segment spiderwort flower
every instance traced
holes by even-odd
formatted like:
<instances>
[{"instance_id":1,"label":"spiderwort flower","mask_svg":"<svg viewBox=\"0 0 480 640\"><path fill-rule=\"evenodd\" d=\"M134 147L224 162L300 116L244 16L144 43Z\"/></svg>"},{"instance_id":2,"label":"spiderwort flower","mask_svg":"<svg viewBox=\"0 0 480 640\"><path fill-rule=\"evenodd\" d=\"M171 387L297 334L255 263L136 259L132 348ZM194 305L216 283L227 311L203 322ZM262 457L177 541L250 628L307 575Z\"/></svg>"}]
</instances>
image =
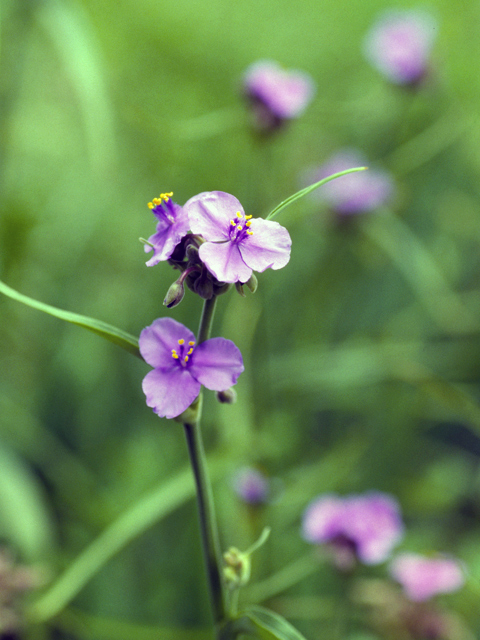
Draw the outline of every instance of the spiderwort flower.
<instances>
[{"instance_id":1,"label":"spiderwort flower","mask_svg":"<svg viewBox=\"0 0 480 640\"><path fill-rule=\"evenodd\" d=\"M199 394L201 385L215 391L223 391L234 385L244 369L241 353L232 341L220 337L207 340L198 345L195 344L195 337L189 329L171 318L161 318L156 320L142 331L139 338L140 353L147 363L155 368L144 377L142 386L147 399L147 405L161 417L175 418L188 408Z\"/></svg>"},{"instance_id":2,"label":"spiderwort flower","mask_svg":"<svg viewBox=\"0 0 480 640\"><path fill-rule=\"evenodd\" d=\"M354 172L332 180L313 192L310 196L326 203L337 213L342 216L368 212L388 202L392 197L394 190L394 185L390 174L385 171L370 168L366 171ZM320 168L309 171L308 182L312 184L328 176L355 167L368 165L364 155L355 149L346 148L340 150L328 159Z\"/></svg>"},{"instance_id":3,"label":"spiderwort flower","mask_svg":"<svg viewBox=\"0 0 480 640\"><path fill-rule=\"evenodd\" d=\"M323 495L313 501L307 508L303 517L303 536L307 541L317 544L326 543L332 553L334 562L339 569L346 570L353 568L356 559L365 564L377 564L386 560L394 546L399 542L403 534L403 527L398 504L394 498L386 494L378 492L370 492L365 494L342 497L332 494Z\"/></svg>"},{"instance_id":4,"label":"spiderwort flower","mask_svg":"<svg viewBox=\"0 0 480 640\"><path fill-rule=\"evenodd\" d=\"M402 85L412 85L419 82L426 75L431 51L436 34L437 24L433 17L427 13L416 10L407 11L388 11L382 15L367 34L364 44L365 55L372 65L389 80L394 83Z\"/></svg>"},{"instance_id":5,"label":"spiderwort flower","mask_svg":"<svg viewBox=\"0 0 480 640\"><path fill-rule=\"evenodd\" d=\"M276 62L268 60L260 60L248 67L244 76L244 92L251 102L257 126L265 132L277 128L285 121L301 115L313 97L315 90L314 82L308 74L302 71L282 69Z\"/></svg>"},{"instance_id":6,"label":"spiderwort flower","mask_svg":"<svg viewBox=\"0 0 480 640\"><path fill-rule=\"evenodd\" d=\"M153 250L153 256L146 262L147 266L153 266L168 259L172 254L176 246L188 232L189 228L188 218L182 207L171 200L173 192L160 194L159 198L155 198L147 205L158 220L155 234L148 239L149 244L145 244L145 252L149 252Z\"/></svg>"},{"instance_id":7,"label":"spiderwort flower","mask_svg":"<svg viewBox=\"0 0 480 640\"><path fill-rule=\"evenodd\" d=\"M251 215L246 215L240 202L232 195L219 191L200 193L187 201L183 208L188 216L192 233L201 235L205 241L200 247L199 256L208 269L219 281L229 283L239 282L246 283L250 278L253 270L262 272L268 268L279 269L285 266L290 259L291 239L288 231L276 222L259 218L253 219Z\"/></svg>"},{"instance_id":8,"label":"spiderwort flower","mask_svg":"<svg viewBox=\"0 0 480 640\"><path fill-rule=\"evenodd\" d=\"M411 601L420 602L427 600L438 594L456 591L464 584L464 575L460 564L453 558L439 556L431 558L413 553L402 553L395 557L390 566L390 573L394 579L402 585L406 595Z\"/></svg>"}]
</instances>

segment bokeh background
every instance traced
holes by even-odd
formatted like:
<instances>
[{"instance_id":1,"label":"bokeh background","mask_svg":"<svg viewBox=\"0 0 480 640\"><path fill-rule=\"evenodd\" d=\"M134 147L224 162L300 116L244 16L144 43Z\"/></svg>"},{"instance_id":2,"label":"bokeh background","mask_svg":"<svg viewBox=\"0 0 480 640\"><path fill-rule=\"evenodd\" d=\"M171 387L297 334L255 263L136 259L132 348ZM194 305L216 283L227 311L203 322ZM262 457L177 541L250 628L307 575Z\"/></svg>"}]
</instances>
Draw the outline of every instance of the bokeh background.
<instances>
[{"instance_id":1,"label":"bokeh background","mask_svg":"<svg viewBox=\"0 0 480 640\"><path fill-rule=\"evenodd\" d=\"M154 233L154 220L146 204L161 192L172 191L178 204L202 191L221 190L234 194L253 216L262 215L304 185L304 173L342 147L356 147L376 166L391 173L397 189L391 207L342 220L327 206L312 198L301 199L277 217L293 236L292 258L285 270L260 274L258 292L243 299L234 291L220 298L213 333L234 340L244 355L246 370L237 384L238 403L224 407L205 394L204 429L223 546L249 547L267 524L273 528L269 541L254 557L252 586L240 597L243 602L263 602L282 614L310 638L378 639L384 637L359 609L344 628L345 583L300 536L301 516L308 502L325 491L346 494L375 489L393 494L401 505L407 529L402 548L425 553L446 551L464 560L470 577L465 588L443 601L474 634L479 632L480 524L479 468L480 444L480 74L480 4L475 0L432 0L423 6L438 23L429 79L417 89L395 86L369 65L362 52L364 37L381 10L417 6L406 2L369 1L139 0L3 0L1 7L0 148L0 279L20 292L55 306L101 319L136 335L156 318L168 314L196 331L202 302L189 291L180 306L168 312L161 303L176 275L166 263L147 269L140 238ZM140 383L149 367L101 338L1 296L0 309L0 537L20 563L38 568L44 584L28 598L26 636L91 639L208 638L210 620L191 477L181 425L157 418L146 406ZM303 116L268 138L255 134L242 92L242 74L250 64L264 57L311 74L318 92ZM232 476L245 464L260 469L272 483L268 503L254 507L243 502L232 489ZM383 566L359 570L365 578L386 577Z\"/></svg>"}]
</instances>

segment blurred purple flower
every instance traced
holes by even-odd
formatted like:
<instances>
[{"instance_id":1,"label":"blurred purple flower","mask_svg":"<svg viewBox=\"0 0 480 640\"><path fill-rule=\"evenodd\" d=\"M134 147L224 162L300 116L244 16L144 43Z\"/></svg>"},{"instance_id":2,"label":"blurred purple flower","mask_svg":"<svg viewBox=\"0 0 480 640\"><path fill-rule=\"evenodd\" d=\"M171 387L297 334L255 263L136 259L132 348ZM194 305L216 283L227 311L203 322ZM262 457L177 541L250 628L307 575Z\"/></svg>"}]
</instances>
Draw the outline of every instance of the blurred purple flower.
<instances>
[{"instance_id":1,"label":"blurred purple flower","mask_svg":"<svg viewBox=\"0 0 480 640\"><path fill-rule=\"evenodd\" d=\"M364 494L342 497L332 494L323 495L312 502L307 508L303 517L303 536L307 541L317 544L327 544L332 552L334 561L338 568L345 570L352 568L357 560L365 564L377 564L386 560L394 546L400 541L403 535L403 525L398 504L392 496L378 492L370 492Z\"/></svg>"},{"instance_id":2,"label":"blurred purple flower","mask_svg":"<svg viewBox=\"0 0 480 640\"><path fill-rule=\"evenodd\" d=\"M438 594L456 591L464 584L464 575L460 563L453 558L443 557L430 558L414 553L404 553L395 557L390 566L390 573L395 580L401 584L407 597L414 602L425 601Z\"/></svg>"},{"instance_id":3,"label":"blurred purple flower","mask_svg":"<svg viewBox=\"0 0 480 640\"><path fill-rule=\"evenodd\" d=\"M364 41L364 52L366 57L373 66L389 80L398 84L415 84L423 78L427 71L431 51L437 31L437 22L430 14L417 10L408 10L404 11L388 11L382 15L369 31Z\"/></svg>"},{"instance_id":4,"label":"blurred purple flower","mask_svg":"<svg viewBox=\"0 0 480 640\"><path fill-rule=\"evenodd\" d=\"M334 179L313 192L312 196L327 203L336 212L341 215L350 215L370 211L384 204L392 197L394 190L393 178L385 171L370 168L365 171L356 172ZM369 165L365 157L358 150L346 148L340 150L328 159L320 168L309 171L308 176L308 183L312 184L328 176L351 168Z\"/></svg>"},{"instance_id":5,"label":"blurred purple flower","mask_svg":"<svg viewBox=\"0 0 480 640\"><path fill-rule=\"evenodd\" d=\"M279 269L286 265L290 258L291 241L288 231L276 222L246 216L242 204L232 195L219 191L201 193L188 200L183 209L187 213L191 229L193 233L202 235L205 241L200 247L199 256L210 272L221 282L232 283L237 282L246 283L252 275L252 270L262 272L268 268Z\"/></svg>"},{"instance_id":6,"label":"blurred purple flower","mask_svg":"<svg viewBox=\"0 0 480 640\"><path fill-rule=\"evenodd\" d=\"M244 76L244 92L251 101L257 125L262 129L267 130L275 129L285 120L295 118L301 115L315 94L315 86L311 77L306 73L302 71L282 69L276 62L269 60L260 60L248 67Z\"/></svg>"},{"instance_id":7,"label":"blurred purple flower","mask_svg":"<svg viewBox=\"0 0 480 640\"><path fill-rule=\"evenodd\" d=\"M189 329L171 318L161 318L156 320L142 331L139 338L139 346L141 355L154 369L145 376L142 386L147 399L147 405L161 417L174 418L187 409L199 394L201 385L215 391L223 391L234 385L244 369L241 353L232 341L220 337L207 340L195 347L195 337Z\"/></svg>"},{"instance_id":8,"label":"blurred purple flower","mask_svg":"<svg viewBox=\"0 0 480 640\"><path fill-rule=\"evenodd\" d=\"M233 479L233 488L238 497L247 503L256 505L265 503L267 501L270 491L269 479L257 469L249 467L244 467L237 472Z\"/></svg>"},{"instance_id":9,"label":"blurred purple flower","mask_svg":"<svg viewBox=\"0 0 480 640\"><path fill-rule=\"evenodd\" d=\"M172 254L176 246L188 232L189 228L188 218L182 207L171 200L172 193L165 193L154 199L148 205L158 221L155 234L148 239L149 244L145 244L145 252L149 252L153 250L154 254L147 262L147 266L153 266L168 259Z\"/></svg>"}]
</instances>

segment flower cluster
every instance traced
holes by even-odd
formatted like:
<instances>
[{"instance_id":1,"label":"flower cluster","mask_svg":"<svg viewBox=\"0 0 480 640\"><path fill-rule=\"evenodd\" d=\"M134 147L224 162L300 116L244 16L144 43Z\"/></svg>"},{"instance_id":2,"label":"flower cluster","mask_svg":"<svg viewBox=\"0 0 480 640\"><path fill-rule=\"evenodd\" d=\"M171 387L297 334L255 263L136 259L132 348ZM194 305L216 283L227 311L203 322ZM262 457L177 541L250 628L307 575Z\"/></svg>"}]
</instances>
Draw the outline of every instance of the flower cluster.
<instances>
[{"instance_id":1,"label":"flower cluster","mask_svg":"<svg viewBox=\"0 0 480 640\"><path fill-rule=\"evenodd\" d=\"M288 231L276 222L246 215L242 205L233 195L219 191L200 193L193 197L182 207L171 200L172 193L163 194L148 204L158 220L156 233L149 238L145 247L146 252L153 251L153 257L146 263L150 267L166 259L186 275L178 283L183 286L183 281L188 277L187 283L204 298L209 299L217 292L214 287L220 288L226 283L248 283L254 271L262 272L268 268L279 269L285 266L290 259L291 241Z\"/></svg>"}]
</instances>

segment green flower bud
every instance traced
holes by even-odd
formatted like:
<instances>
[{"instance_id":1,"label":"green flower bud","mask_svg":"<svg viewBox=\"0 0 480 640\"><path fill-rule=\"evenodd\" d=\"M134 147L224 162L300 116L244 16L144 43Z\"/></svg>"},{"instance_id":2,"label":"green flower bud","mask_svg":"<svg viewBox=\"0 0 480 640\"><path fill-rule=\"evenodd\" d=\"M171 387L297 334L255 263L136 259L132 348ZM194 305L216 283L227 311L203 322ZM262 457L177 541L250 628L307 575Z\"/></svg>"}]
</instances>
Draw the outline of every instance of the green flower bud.
<instances>
[{"instance_id":1,"label":"green flower bud","mask_svg":"<svg viewBox=\"0 0 480 640\"><path fill-rule=\"evenodd\" d=\"M165 299L163 303L167 308L172 308L178 305L182 300L184 296L185 292L183 282L176 280L170 287L166 295Z\"/></svg>"}]
</instances>

